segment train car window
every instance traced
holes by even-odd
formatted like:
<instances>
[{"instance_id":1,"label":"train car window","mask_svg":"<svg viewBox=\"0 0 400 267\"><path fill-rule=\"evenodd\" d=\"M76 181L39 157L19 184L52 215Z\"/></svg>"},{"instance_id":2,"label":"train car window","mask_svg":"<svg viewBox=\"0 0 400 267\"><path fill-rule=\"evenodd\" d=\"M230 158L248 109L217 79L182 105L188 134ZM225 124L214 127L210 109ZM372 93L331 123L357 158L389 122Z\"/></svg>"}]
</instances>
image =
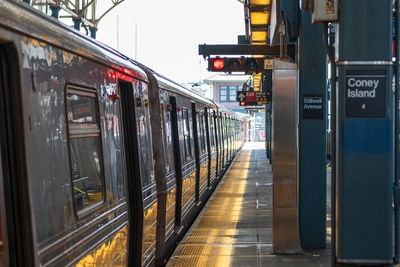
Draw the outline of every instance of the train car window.
<instances>
[{"instance_id":1,"label":"train car window","mask_svg":"<svg viewBox=\"0 0 400 267\"><path fill-rule=\"evenodd\" d=\"M150 115L149 106L147 101L145 101L145 112L146 128L145 135L147 139L148 149L148 164L147 166L148 172L150 179L149 183L153 183L155 182L153 168L153 146L151 138L150 119Z\"/></svg>"},{"instance_id":2,"label":"train car window","mask_svg":"<svg viewBox=\"0 0 400 267\"><path fill-rule=\"evenodd\" d=\"M184 146L185 158L187 159L191 157L192 156L191 149L190 137L189 118L189 114L187 109L182 109L183 123L183 130L184 142Z\"/></svg>"},{"instance_id":3,"label":"train car window","mask_svg":"<svg viewBox=\"0 0 400 267\"><path fill-rule=\"evenodd\" d=\"M194 152L193 153L194 149L193 143L194 144L193 138L194 136L193 129L193 125L192 111L190 108L188 111L188 119L189 139L189 151L190 157L192 157Z\"/></svg>"},{"instance_id":4,"label":"train car window","mask_svg":"<svg viewBox=\"0 0 400 267\"><path fill-rule=\"evenodd\" d=\"M224 126L225 130L224 130L225 132L226 140L230 139L229 138L229 127L228 129L229 125L229 120L227 116L225 116L225 124Z\"/></svg>"},{"instance_id":5,"label":"train car window","mask_svg":"<svg viewBox=\"0 0 400 267\"><path fill-rule=\"evenodd\" d=\"M232 143L233 133L233 126L234 126L232 118L230 118L229 121L229 129L230 139Z\"/></svg>"},{"instance_id":6,"label":"train car window","mask_svg":"<svg viewBox=\"0 0 400 267\"><path fill-rule=\"evenodd\" d=\"M201 114L202 128L202 151L203 149L205 154L207 150L206 135L206 131L205 114L203 113Z\"/></svg>"},{"instance_id":7,"label":"train car window","mask_svg":"<svg viewBox=\"0 0 400 267\"><path fill-rule=\"evenodd\" d=\"M198 129L199 129L200 147L201 153L202 155L205 154L206 150L205 145L205 131L204 118L204 114L202 113L198 113L198 125L199 123Z\"/></svg>"},{"instance_id":8,"label":"train car window","mask_svg":"<svg viewBox=\"0 0 400 267\"><path fill-rule=\"evenodd\" d=\"M175 168L175 164L173 164L174 160L174 154L172 137L171 118L171 112L164 112L165 120L165 126L166 140L168 156L170 164L169 165L169 170L174 170Z\"/></svg>"},{"instance_id":9,"label":"train car window","mask_svg":"<svg viewBox=\"0 0 400 267\"><path fill-rule=\"evenodd\" d=\"M103 170L102 153L97 97L96 93L87 89L81 89L73 87L68 87L66 95L66 104L68 124L70 155L70 163L72 180L73 202L78 216L96 207L104 201L104 193Z\"/></svg>"},{"instance_id":10,"label":"train car window","mask_svg":"<svg viewBox=\"0 0 400 267\"><path fill-rule=\"evenodd\" d=\"M91 96L75 94L70 93L67 97L67 101L68 119L69 123L74 123L72 124L81 123L93 124L98 123L96 113L96 99Z\"/></svg>"},{"instance_id":11,"label":"train car window","mask_svg":"<svg viewBox=\"0 0 400 267\"><path fill-rule=\"evenodd\" d=\"M168 150L168 146L167 135L166 131L167 131L166 119L165 117L166 115L164 107L164 104L161 104L161 123L163 139L164 149L165 168L166 168L167 172L170 170L170 160Z\"/></svg>"},{"instance_id":12,"label":"train car window","mask_svg":"<svg viewBox=\"0 0 400 267\"><path fill-rule=\"evenodd\" d=\"M220 127L219 114L217 111L215 114L215 126L216 136L218 147L221 147L221 140Z\"/></svg>"},{"instance_id":13,"label":"train car window","mask_svg":"<svg viewBox=\"0 0 400 267\"><path fill-rule=\"evenodd\" d=\"M137 112L138 116L137 120L138 122L138 128L139 142L141 154L140 160L141 164L141 167L143 170L141 174L142 186L143 188L150 184L150 180L149 163L149 147L148 140L146 134L146 125L145 116L139 112Z\"/></svg>"},{"instance_id":14,"label":"train car window","mask_svg":"<svg viewBox=\"0 0 400 267\"><path fill-rule=\"evenodd\" d=\"M197 128L199 144L200 154L201 155L203 154L202 145L202 138L203 140L202 133L202 128L201 117L202 119L201 113L198 113L197 111L196 116Z\"/></svg>"},{"instance_id":15,"label":"train car window","mask_svg":"<svg viewBox=\"0 0 400 267\"><path fill-rule=\"evenodd\" d=\"M209 130L210 138L211 148L214 152L215 147L215 143L214 126L214 120L213 115L210 114L209 117Z\"/></svg>"},{"instance_id":16,"label":"train car window","mask_svg":"<svg viewBox=\"0 0 400 267\"><path fill-rule=\"evenodd\" d=\"M220 139L222 143L224 140L223 136L224 138L223 124L223 118L221 112L219 115L218 121L219 120L219 125Z\"/></svg>"}]
</instances>

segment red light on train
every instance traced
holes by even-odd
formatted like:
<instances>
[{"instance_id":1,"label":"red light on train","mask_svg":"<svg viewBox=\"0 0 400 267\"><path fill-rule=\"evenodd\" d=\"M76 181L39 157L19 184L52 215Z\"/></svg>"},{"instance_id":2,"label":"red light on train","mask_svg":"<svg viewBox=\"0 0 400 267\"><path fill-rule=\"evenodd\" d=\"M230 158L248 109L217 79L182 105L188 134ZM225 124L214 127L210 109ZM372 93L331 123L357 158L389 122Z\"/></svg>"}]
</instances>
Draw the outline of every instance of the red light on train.
<instances>
[{"instance_id":1,"label":"red light on train","mask_svg":"<svg viewBox=\"0 0 400 267\"><path fill-rule=\"evenodd\" d=\"M108 95L108 98L114 102L119 99L119 96L117 94L113 93L112 95Z\"/></svg>"},{"instance_id":2,"label":"red light on train","mask_svg":"<svg viewBox=\"0 0 400 267\"><path fill-rule=\"evenodd\" d=\"M108 95L108 98L112 101L113 101L114 104L119 98L119 96L115 93L111 94L113 95Z\"/></svg>"},{"instance_id":3,"label":"red light on train","mask_svg":"<svg viewBox=\"0 0 400 267\"><path fill-rule=\"evenodd\" d=\"M224 61L220 58L215 58L212 62L212 64L214 68L214 69L219 70L223 69L224 67Z\"/></svg>"},{"instance_id":4,"label":"red light on train","mask_svg":"<svg viewBox=\"0 0 400 267\"><path fill-rule=\"evenodd\" d=\"M245 106L245 101L240 101L240 106Z\"/></svg>"}]
</instances>

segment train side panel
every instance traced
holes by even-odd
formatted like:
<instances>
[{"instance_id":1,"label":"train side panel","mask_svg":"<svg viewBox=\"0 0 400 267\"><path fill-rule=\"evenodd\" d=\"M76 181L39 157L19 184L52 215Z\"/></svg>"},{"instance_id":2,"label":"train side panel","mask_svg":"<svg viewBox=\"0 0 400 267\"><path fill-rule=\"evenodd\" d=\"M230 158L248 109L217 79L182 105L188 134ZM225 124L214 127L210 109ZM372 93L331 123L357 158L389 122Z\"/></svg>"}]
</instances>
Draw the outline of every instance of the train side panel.
<instances>
[{"instance_id":1,"label":"train side panel","mask_svg":"<svg viewBox=\"0 0 400 267\"><path fill-rule=\"evenodd\" d=\"M23 99L26 112L27 131L26 136L26 150L35 249L39 264L62 265L92 261L108 265L115 260L126 263L127 221L126 197L123 158L121 147L119 109L107 96L116 90L116 81L109 78L110 69L70 53L30 38L24 38L21 44L23 83ZM114 250L112 258L109 253L110 249Z\"/></svg>"}]
</instances>

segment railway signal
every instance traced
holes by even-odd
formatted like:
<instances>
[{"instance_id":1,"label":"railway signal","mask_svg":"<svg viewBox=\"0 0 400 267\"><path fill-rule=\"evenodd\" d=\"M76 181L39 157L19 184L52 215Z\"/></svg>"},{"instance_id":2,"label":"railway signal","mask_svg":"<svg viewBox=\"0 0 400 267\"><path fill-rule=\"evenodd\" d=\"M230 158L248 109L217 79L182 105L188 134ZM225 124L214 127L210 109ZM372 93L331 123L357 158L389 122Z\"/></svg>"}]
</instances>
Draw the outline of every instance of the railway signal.
<instances>
[{"instance_id":1,"label":"railway signal","mask_svg":"<svg viewBox=\"0 0 400 267\"><path fill-rule=\"evenodd\" d=\"M224 67L224 60L220 58L216 58L212 60L212 67L216 70L222 70Z\"/></svg>"},{"instance_id":2,"label":"railway signal","mask_svg":"<svg viewBox=\"0 0 400 267\"><path fill-rule=\"evenodd\" d=\"M266 59L262 58L247 58L243 57L239 58L230 58L210 57L208 60L208 71L215 72L225 72L229 73L236 72L244 72L249 74L263 72L265 69L264 65Z\"/></svg>"}]
</instances>

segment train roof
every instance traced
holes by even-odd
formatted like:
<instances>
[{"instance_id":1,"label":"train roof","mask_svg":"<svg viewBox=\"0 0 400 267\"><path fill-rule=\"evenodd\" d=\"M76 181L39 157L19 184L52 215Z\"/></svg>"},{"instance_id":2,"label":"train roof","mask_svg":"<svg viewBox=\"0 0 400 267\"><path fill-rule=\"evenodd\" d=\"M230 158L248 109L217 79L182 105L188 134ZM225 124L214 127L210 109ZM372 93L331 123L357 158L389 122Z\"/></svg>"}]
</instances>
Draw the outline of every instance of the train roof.
<instances>
[{"instance_id":1,"label":"train roof","mask_svg":"<svg viewBox=\"0 0 400 267\"><path fill-rule=\"evenodd\" d=\"M219 110L229 114L235 117L236 118L237 117L234 113L233 111L222 105L216 102L215 101L205 97L198 92L193 89L187 88L173 81L158 73L153 70L149 69L159 82L160 86L165 88L166 89L171 91L175 91L176 93L185 95L214 108L218 108Z\"/></svg>"},{"instance_id":2,"label":"train roof","mask_svg":"<svg viewBox=\"0 0 400 267\"><path fill-rule=\"evenodd\" d=\"M227 113L236 118L237 118L236 113L231 110L220 104L211 99L205 97L198 92L193 89L189 88L187 88L181 85L158 73L152 69L145 66L142 67L146 68L150 71L153 76L155 77L159 84L159 86L167 90L183 95L185 95L191 98L208 105L209 106L214 108L218 108L218 109ZM134 63L141 65L142 64L138 63L131 59Z\"/></svg>"},{"instance_id":3,"label":"train roof","mask_svg":"<svg viewBox=\"0 0 400 267\"><path fill-rule=\"evenodd\" d=\"M146 68L147 68L157 81L160 87L166 90L174 92L178 94L184 95L190 98L207 105L215 105L215 103L211 100L205 97L198 92L192 89L187 88L175 82L161 74L148 67L144 66ZM131 59L131 61L135 62L136 64L138 63Z\"/></svg>"},{"instance_id":4,"label":"train roof","mask_svg":"<svg viewBox=\"0 0 400 267\"><path fill-rule=\"evenodd\" d=\"M5 1L0 1L0 27L8 29L12 31L44 42L103 64L120 71L128 69L131 71L124 71L126 74L142 80L148 83L148 78L144 69L149 70L152 75L156 78L160 86L167 90L183 95L209 106L220 109L227 113L233 114L233 112L225 107L203 96L199 92L183 86L171 80L166 77L126 56L116 50L89 37L51 17L35 9L23 2Z\"/></svg>"},{"instance_id":5,"label":"train roof","mask_svg":"<svg viewBox=\"0 0 400 267\"><path fill-rule=\"evenodd\" d=\"M5 28L17 33L36 39L79 55L108 66L117 70L128 69L131 71L125 71L125 74L130 75L141 80L148 81L146 74L141 68L122 54L90 37L83 34L78 31L43 13L22 2L10 1L0 1L0 27Z\"/></svg>"}]
</instances>

